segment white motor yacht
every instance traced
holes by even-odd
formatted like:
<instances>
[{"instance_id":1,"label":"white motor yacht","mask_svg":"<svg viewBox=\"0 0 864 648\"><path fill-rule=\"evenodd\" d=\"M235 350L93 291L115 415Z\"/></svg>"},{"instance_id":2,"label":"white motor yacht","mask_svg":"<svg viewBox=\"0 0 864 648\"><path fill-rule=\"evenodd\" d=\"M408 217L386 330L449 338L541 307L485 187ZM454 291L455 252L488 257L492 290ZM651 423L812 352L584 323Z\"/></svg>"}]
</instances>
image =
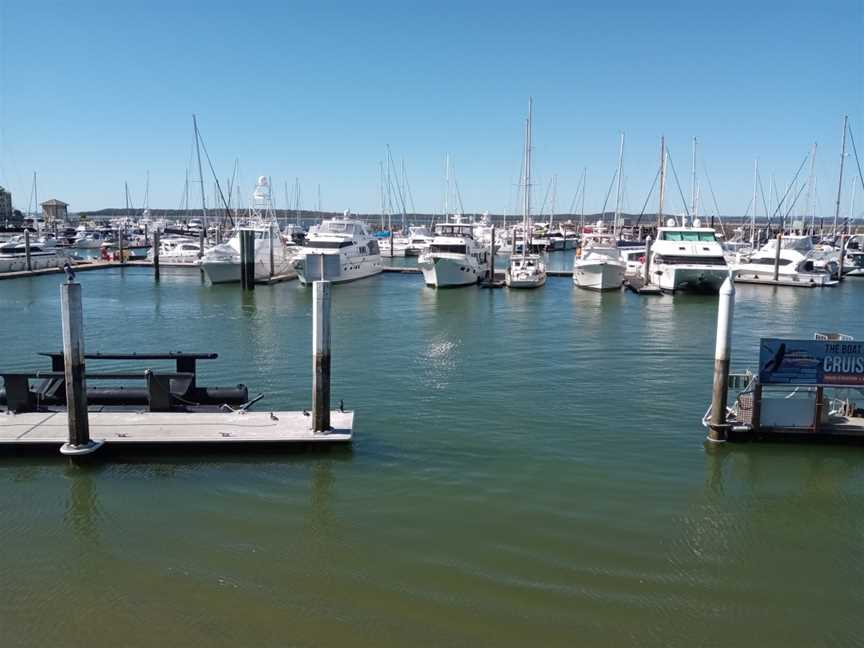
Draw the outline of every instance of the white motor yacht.
<instances>
[{"instance_id":1,"label":"white motor yacht","mask_svg":"<svg viewBox=\"0 0 864 648\"><path fill-rule=\"evenodd\" d=\"M23 236L16 236L0 245L0 273L22 271L27 270L26 248ZM66 262L68 257L63 250L52 246L44 246L36 241L30 244L30 270L37 270L60 267Z\"/></svg>"},{"instance_id":2,"label":"white motor yacht","mask_svg":"<svg viewBox=\"0 0 864 648\"><path fill-rule=\"evenodd\" d=\"M293 273L292 263L293 259L289 247L284 244L275 223L240 228L226 243L220 244L206 250L200 262L201 267L212 284L236 282L241 280L240 230L252 230L254 237L254 256L255 279L269 278L271 269L270 258L271 245L273 252L273 274L278 276Z\"/></svg>"},{"instance_id":3,"label":"white motor yacht","mask_svg":"<svg viewBox=\"0 0 864 648\"><path fill-rule=\"evenodd\" d=\"M724 251L717 239L715 229L701 226L699 219L695 219L692 226L676 226L675 219L670 219L665 227L658 228L657 239L652 244L650 255L650 266L651 282L665 292L671 293L680 291L717 293L724 280L729 276L729 267L724 257Z\"/></svg>"},{"instance_id":4,"label":"white motor yacht","mask_svg":"<svg viewBox=\"0 0 864 648\"><path fill-rule=\"evenodd\" d=\"M574 259L573 272L573 281L576 286L581 288L600 291L620 289L625 279L626 262L619 252L614 234L605 232L601 222L592 233L584 235L581 251Z\"/></svg>"},{"instance_id":5,"label":"white motor yacht","mask_svg":"<svg viewBox=\"0 0 864 648\"><path fill-rule=\"evenodd\" d=\"M434 239L426 251L422 253L418 259L418 265L423 273L425 285L435 287L451 287L475 284L487 274L489 265L488 252L473 236L473 224L462 222L461 217L455 216L452 222L436 224Z\"/></svg>"},{"instance_id":6,"label":"white motor yacht","mask_svg":"<svg viewBox=\"0 0 864 648\"><path fill-rule=\"evenodd\" d=\"M825 286L837 284L831 264L826 265L825 260L815 248L811 237L803 235L787 235L780 238L779 260L777 244L778 239L771 239L745 262L734 266L733 271L734 281L742 283L760 283L796 286ZM774 279L775 263L777 270L777 280Z\"/></svg>"},{"instance_id":7,"label":"white motor yacht","mask_svg":"<svg viewBox=\"0 0 864 648\"><path fill-rule=\"evenodd\" d=\"M334 283L343 283L376 275L382 272L383 265L378 243L366 224L351 218L347 210L344 217L323 221L319 226L311 228L307 235L305 244L293 262L294 267L303 285L322 279L322 265L324 278Z\"/></svg>"}]
</instances>

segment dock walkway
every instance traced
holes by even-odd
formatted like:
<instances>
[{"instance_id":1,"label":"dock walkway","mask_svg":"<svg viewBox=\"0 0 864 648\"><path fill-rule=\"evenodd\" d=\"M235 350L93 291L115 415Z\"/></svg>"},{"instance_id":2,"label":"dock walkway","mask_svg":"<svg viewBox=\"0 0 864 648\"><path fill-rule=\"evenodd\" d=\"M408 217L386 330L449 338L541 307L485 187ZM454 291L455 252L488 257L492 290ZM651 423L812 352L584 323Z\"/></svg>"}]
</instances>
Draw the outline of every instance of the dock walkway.
<instances>
[{"instance_id":1,"label":"dock walkway","mask_svg":"<svg viewBox=\"0 0 864 648\"><path fill-rule=\"evenodd\" d=\"M234 443L239 444L268 443L343 443L352 441L354 413L350 411L331 411L332 430L327 433L313 433L311 413L305 412L255 412L247 411L199 413L90 411L89 416L90 435L94 441L109 444L162 444L166 445L189 444L197 445ZM68 417L66 411L13 414L5 413L0 416L0 446L52 445L58 447L68 441Z\"/></svg>"}]
</instances>

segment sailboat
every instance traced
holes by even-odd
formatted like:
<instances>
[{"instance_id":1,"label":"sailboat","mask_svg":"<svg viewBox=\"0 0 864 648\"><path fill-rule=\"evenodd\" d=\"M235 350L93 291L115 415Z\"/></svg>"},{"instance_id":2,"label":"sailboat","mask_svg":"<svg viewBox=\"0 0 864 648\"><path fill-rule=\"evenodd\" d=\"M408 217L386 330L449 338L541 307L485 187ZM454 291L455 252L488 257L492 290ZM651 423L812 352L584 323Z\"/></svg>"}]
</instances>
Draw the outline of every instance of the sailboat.
<instances>
[{"instance_id":1,"label":"sailboat","mask_svg":"<svg viewBox=\"0 0 864 648\"><path fill-rule=\"evenodd\" d=\"M531 134L533 101L529 98L529 110L526 122L524 187L523 200L523 231L527 237L520 254L515 254L511 256L505 275L505 284L511 288L536 288L545 285L547 275L545 265L542 258L539 254L530 254L530 247L531 225L530 221L531 181Z\"/></svg>"},{"instance_id":2,"label":"sailboat","mask_svg":"<svg viewBox=\"0 0 864 648\"><path fill-rule=\"evenodd\" d=\"M573 271L573 281L577 287L599 291L620 289L625 278L626 262L619 252L617 243L620 214L624 142L624 132L620 136L619 164L617 174L617 191L615 216L612 233L608 232L600 220L590 234L583 234L584 243L580 254L575 257Z\"/></svg>"}]
</instances>

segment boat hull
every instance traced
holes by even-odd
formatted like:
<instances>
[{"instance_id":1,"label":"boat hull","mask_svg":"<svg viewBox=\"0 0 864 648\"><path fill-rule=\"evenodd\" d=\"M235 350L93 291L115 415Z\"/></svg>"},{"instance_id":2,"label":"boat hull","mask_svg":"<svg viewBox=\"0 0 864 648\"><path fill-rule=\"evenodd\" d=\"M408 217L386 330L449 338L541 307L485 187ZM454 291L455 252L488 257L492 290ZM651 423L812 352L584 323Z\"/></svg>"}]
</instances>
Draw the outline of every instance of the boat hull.
<instances>
[{"instance_id":1,"label":"boat hull","mask_svg":"<svg viewBox=\"0 0 864 648\"><path fill-rule=\"evenodd\" d=\"M441 257L425 258L417 264L422 272L427 286L439 288L464 286L476 284L482 277L485 271L464 259Z\"/></svg>"},{"instance_id":2,"label":"boat hull","mask_svg":"<svg viewBox=\"0 0 864 648\"><path fill-rule=\"evenodd\" d=\"M35 253L31 255L31 270L38 270L62 267L67 257L54 253L43 254ZM0 273L16 272L27 270L26 255L22 254L7 255L0 256Z\"/></svg>"},{"instance_id":3,"label":"boat hull","mask_svg":"<svg viewBox=\"0 0 864 648\"><path fill-rule=\"evenodd\" d=\"M669 293L682 292L717 293L725 280L729 275L729 268L725 266L657 266L653 272L656 283L662 291Z\"/></svg>"},{"instance_id":4,"label":"boat hull","mask_svg":"<svg viewBox=\"0 0 864 648\"><path fill-rule=\"evenodd\" d=\"M383 269L380 256L373 256L358 258L337 258L337 255L323 255L332 258L328 260L325 278L333 284L346 283L370 277L381 273ZM320 278L320 273L311 274L306 272L307 263L320 262L320 254L301 255L295 262L294 266L301 284L308 285Z\"/></svg>"},{"instance_id":5,"label":"boat hull","mask_svg":"<svg viewBox=\"0 0 864 648\"><path fill-rule=\"evenodd\" d=\"M573 278L574 284L580 288L599 291L614 290L620 289L624 281L625 275L625 265L611 262L593 262L581 263L577 261L574 265Z\"/></svg>"},{"instance_id":6,"label":"boat hull","mask_svg":"<svg viewBox=\"0 0 864 648\"><path fill-rule=\"evenodd\" d=\"M514 277L508 272L505 276L505 283L509 288L516 289L530 289L542 287L546 282L547 276L545 272L541 274L534 275L528 278L522 278Z\"/></svg>"}]
</instances>

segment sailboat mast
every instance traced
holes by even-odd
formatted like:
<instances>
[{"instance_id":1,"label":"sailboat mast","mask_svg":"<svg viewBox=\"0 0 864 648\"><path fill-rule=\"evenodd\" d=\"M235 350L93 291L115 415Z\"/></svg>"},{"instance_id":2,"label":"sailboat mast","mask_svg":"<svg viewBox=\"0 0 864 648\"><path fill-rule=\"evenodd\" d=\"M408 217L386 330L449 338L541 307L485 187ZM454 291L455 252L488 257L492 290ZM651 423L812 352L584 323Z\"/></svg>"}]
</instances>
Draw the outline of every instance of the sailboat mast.
<instances>
[{"instance_id":1,"label":"sailboat mast","mask_svg":"<svg viewBox=\"0 0 864 648\"><path fill-rule=\"evenodd\" d=\"M525 182L523 200L523 223L525 242L523 246L523 255L527 253L528 240L529 236L529 227L531 196L531 131L532 121L533 99L529 97L529 106L528 117L526 121L525 156Z\"/></svg>"},{"instance_id":2,"label":"sailboat mast","mask_svg":"<svg viewBox=\"0 0 864 648\"><path fill-rule=\"evenodd\" d=\"M449 205L450 183L450 157L448 152L445 156L445 188L443 209L445 222L446 222L449 214Z\"/></svg>"},{"instance_id":3,"label":"sailboat mast","mask_svg":"<svg viewBox=\"0 0 864 648\"><path fill-rule=\"evenodd\" d=\"M758 176L758 158L754 160L754 172L753 195L753 202L751 220L751 230L750 239L751 247L755 247L756 212L757 206Z\"/></svg>"},{"instance_id":4,"label":"sailboat mast","mask_svg":"<svg viewBox=\"0 0 864 648\"><path fill-rule=\"evenodd\" d=\"M838 224L841 198L845 156L846 146L846 138L848 127L848 115L845 115L843 125L842 145L841 152L839 177L834 220L832 234L836 235L836 232Z\"/></svg>"},{"instance_id":5,"label":"sailboat mast","mask_svg":"<svg viewBox=\"0 0 864 648\"><path fill-rule=\"evenodd\" d=\"M659 197L657 219L657 228L661 227L663 222L663 213L665 193L665 181L666 161L665 136L661 136L660 166L659 189Z\"/></svg>"},{"instance_id":6,"label":"sailboat mast","mask_svg":"<svg viewBox=\"0 0 864 648\"><path fill-rule=\"evenodd\" d=\"M694 136L692 146L692 173L691 196L691 221L696 218L697 200L697 190L696 167L697 143L697 138Z\"/></svg>"},{"instance_id":7,"label":"sailboat mast","mask_svg":"<svg viewBox=\"0 0 864 648\"><path fill-rule=\"evenodd\" d=\"M124 181L125 205L125 216L127 217L129 216L130 202L128 187L128 182Z\"/></svg>"},{"instance_id":8,"label":"sailboat mast","mask_svg":"<svg viewBox=\"0 0 864 648\"><path fill-rule=\"evenodd\" d=\"M551 229L554 222L555 210L557 194L557 174L553 174L552 189L551 202L550 215L549 228Z\"/></svg>"},{"instance_id":9,"label":"sailboat mast","mask_svg":"<svg viewBox=\"0 0 864 648\"><path fill-rule=\"evenodd\" d=\"M811 157L810 174L808 180L805 213L805 217L810 214L810 228L811 234L815 219L815 210L812 209L812 199L815 180L815 163L818 143L814 141L811 153Z\"/></svg>"},{"instance_id":10,"label":"sailboat mast","mask_svg":"<svg viewBox=\"0 0 864 648\"><path fill-rule=\"evenodd\" d=\"M616 207L613 225L613 236L617 240L620 215L620 211L622 187L623 165L625 135L623 131L620 134L619 159L618 171L617 178Z\"/></svg>"},{"instance_id":11,"label":"sailboat mast","mask_svg":"<svg viewBox=\"0 0 864 648\"><path fill-rule=\"evenodd\" d=\"M583 168L583 176L582 191L580 213L580 236L584 225L585 199L585 195L587 188L587 166Z\"/></svg>"},{"instance_id":12,"label":"sailboat mast","mask_svg":"<svg viewBox=\"0 0 864 648\"><path fill-rule=\"evenodd\" d=\"M202 204L203 227L206 229L208 224L207 219L206 199L200 152L200 136L197 125L197 118L195 114L193 114L193 126L194 130L196 151L198 172L199 172L201 198Z\"/></svg>"}]
</instances>

